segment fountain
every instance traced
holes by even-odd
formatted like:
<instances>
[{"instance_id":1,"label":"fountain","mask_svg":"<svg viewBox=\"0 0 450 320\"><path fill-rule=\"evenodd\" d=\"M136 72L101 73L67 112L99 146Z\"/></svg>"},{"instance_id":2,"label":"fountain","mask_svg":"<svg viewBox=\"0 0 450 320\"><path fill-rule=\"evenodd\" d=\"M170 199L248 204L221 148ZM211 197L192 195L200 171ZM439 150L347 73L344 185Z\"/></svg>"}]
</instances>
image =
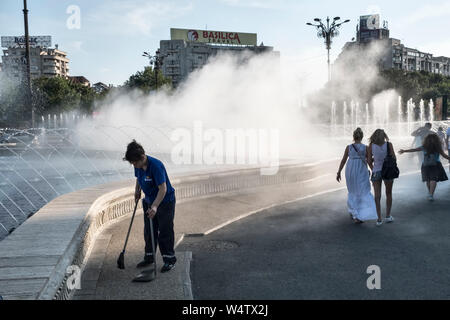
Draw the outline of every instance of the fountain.
<instances>
[{"instance_id":1,"label":"fountain","mask_svg":"<svg viewBox=\"0 0 450 320\"><path fill-rule=\"evenodd\" d=\"M342 106L344 106L343 117L344 133L345 135L347 131L346 128L347 130L347 121L348 123L347 116L348 118L347 113L347 103L348 102L344 101L344 105Z\"/></svg>"},{"instance_id":2,"label":"fountain","mask_svg":"<svg viewBox=\"0 0 450 320\"><path fill-rule=\"evenodd\" d=\"M333 129L334 134L336 130L337 121L336 118L336 105L335 101L333 101L331 107L331 125Z\"/></svg>"},{"instance_id":3,"label":"fountain","mask_svg":"<svg viewBox=\"0 0 450 320\"><path fill-rule=\"evenodd\" d=\"M79 121L87 118L86 115L70 113L40 115L42 122L39 129L18 130L14 129L0 129L0 135L4 143L0 143L0 241L6 232L15 228L31 214L59 195L89 186L132 177L132 169L128 163L122 161L124 147L133 139L145 142L147 150L165 162L170 163L171 159L168 151L173 144L169 133L175 128L147 126L135 127L131 126L89 125L89 121ZM390 101L379 99L363 104L357 100L345 101L331 104L330 123L324 132L328 132L335 139L348 139L349 134L358 126L367 132L366 136L376 128L385 128L389 133L398 132L397 138L410 139L409 133L418 125L426 120L435 121L433 101L428 102L428 108L425 108L425 101L420 102L420 123L415 112L416 107L412 99L408 100L406 109L402 110L402 98L398 97L397 108L394 100ZM66 126L80 126L76 130ZM409 132L401 132L406 126Z\"/></svg>"},{"instance_id":4,"label":"fountain","mask_svg":"<svg viewBox=\"0 0 450 320\"><path fill-rule=\"evenodd\" d=\"M435 109L434 104L432 99L431 98L428 104L429 108L429 120L432 124L435 120Z\"/></svg>"},{"instance_id":5,"label":"fountain","mask_svg":"<svg viewBox=\"0 0 450 320\"><path fill-rule=\"evenodd\" d=\"M355 104L353 100L352 99L350 103L351 117L351 128L354 128L355 126Z\"/></svg>"},{"instance_id":6,"label":"fountain","mask_svg":"<svg viewBox=\"0 0 450 320\"><path fill-rule=\"evenodd\" d=\"M366 124L368 127L369 123L369 105L370 104L366 103L366 109L365 107L366 115Z\"/></svg>"},{"instance_id":7,"label":"fountain","mask_svg":"<svg viewBox=\"0 0 450 320\"><path fill-rule=\"evenodd\" d=\"M114 158L108 157L103 150L96 151L90 158L84 150L75 143L71 137L74 133L69 129L46 129L42 128L25 130L11 129L0 129L0 135L5 143L0 143L0 177L2 182L0 186L0 240L24 221L29 216L54 198L64 193L90 186L111 181L122 180L124 177L123 172L130 172L129 165L122 161L122 155ZM85 145L94 145L89 137L81 137L86 141ZM57 121L58 117L53 115L53 125L58 126ZM47 115L50 127L52 116ZM31 135L30 139L24 140L25 135ZM40 117L45 122L45 116ZM95 165L96 161L102 165ZM92 175L92 171L98 174ZM116 169L111 171L112 166Z\"/></svg>"},{"instance_id":8,"label":"fountain","mask_svg":"<svg viewBox=\"0 0 450 320\"><path fill-rule=\"evenodd\" d=\"M420 126L423 126L426 120L436 125L435 108L433 101L427 102L428 108L424 100L420 100L418 107L412 99L407 100L405 110L403 110L403 99L400 95L395 100L378 97L373 99L370 108L369 103L365 102L365 108L360 108L360 104L354 100L348 101L343 101L343 108L340 115L337 109L335 101L331 105L331 119L330 123L333 129L329 131L335 137L337 128L342 126L340 133L342 137L348 135L349 126L351 126L350 131L357 127L365 127L365 130L371 131L377 128L384 128L390 133L395 132L398 137L405 137ZM443 124L444 128L449 125Z\"/></svg>"},{"instance_id":9,"label":"fountain","mask_svg":"<svg viewBox=\"0 0 450 320\"><path fill-rule=\"evenodd\" d=\"M361 122L359 115L360 117L360 107L359 102L356 102L355 107L355 125L358 126L360 125L360 120Z\"/></svg>"},{"instance_id":10,"label":"fountain","mask_svg":"<svg viewBox=\"0 0 450 320\"><path fill-rule=\"evenodd\" d=\"M425 111L424 102L421 98L419 105L420 109L420 125L423 126L425 121Z\"/></svg>"},{"instance_id":11,"label":"fountain","mask_svg":"<svg viewBox=\"0 0 450 320\"><path fill-rule=\"evenodd\" d=\"M49 128L29 129L24 130L14 129L0 129L0 136L5 143L0 143L0 240L45 204L60 195L94 185L117 181L132 177L132 172L129 163L123 161L123 148L133 139L145 141L146 149L159 158L170 165L170 155L163 150L170 150L171 139L170 132L173 128L164 127L96 126L83 127L78 130L57 127L69 123L63 119L86 118L86 115L49 114L41 117L43 127L47 118ZM162 148L167 145L167 149Z\"/></svg>"}]
</instances>

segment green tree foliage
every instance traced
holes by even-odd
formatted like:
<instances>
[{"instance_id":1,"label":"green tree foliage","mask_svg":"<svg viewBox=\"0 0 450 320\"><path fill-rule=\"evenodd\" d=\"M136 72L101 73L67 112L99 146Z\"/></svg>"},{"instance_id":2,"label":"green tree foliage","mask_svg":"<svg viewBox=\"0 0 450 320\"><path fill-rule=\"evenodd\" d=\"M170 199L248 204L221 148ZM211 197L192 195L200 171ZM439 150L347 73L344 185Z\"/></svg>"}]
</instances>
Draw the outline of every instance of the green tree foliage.
<instances>
[{"instance_id":1,"label":"green tree foliage","mask_svg":"<svg viewBox=\"0 0 450 320\"><path fill-rule=\"evenodd\" d=\"M81 97L81 93L77 90L77 86L73 84L68 80L62 77L52 77L50 78L42 77L37 79L33 80L32 90L34 99L37 103L35 106L37 112L41 114L52 113L60 113L76 109L80 105Z\"/></svg>"},{"instance_id":2,"label":"green tree foliage","mask_svg":"<svg viewBox=\"0 0 450 320\"><path fill-rule=\"evenodd\" d=\"M139 89L144 93L148 93L151 91L156 89L156 84L159 89L165 86L171 87L171 80L163 76L161 71L157 71L157 79L155 75L156 73L153 68L148 66L149 67L145 67L143 71L139 71L132 75L130 77L124 84L125 89Z\"/></svg>"},{"instance_id":3,"label":"green tree foliage","mask_svg":"<svg viewBox=\"0 0 450 320\"><path fill-rule=\"evenodd\" d=\"M32 81L32 103L35 109L35 116L37 117L73 111L77 111L84 114L92 114L98 104L105 100L110 95L120 94L124 89L127 90L137 89L146 94L157 89L168 88L172 87L171 80L163 76L161 70L157 74L157 79L155 70L151 67L145 67L143 71L139 71L129 77L122 87L108 89L98 93L91 87L87 87L80 84L72 82L68 79L61 77L53 77L49 78L45 77L37 78ZM18 83L9 79L0 73L0 126L14 126L21 122L30 120L31 116L31 107L27 101L27 88L25 83Z\"/></svg>"},{"instance_id":4,"label":"green tree foliage","mask_svg":"<svg viewBox=\"0 0 450 320\"><path fill-rule=\"evenodd\" d=\"M423 99L425 100L434 99L441 96L450 94L450 78L439 74L430 73L422 71L418 72L406 72L402 70L383 70L380 74L386 83L381 89L384 90L391 88L396 89L402 97L411 98L416 101Z\"/></svg>"},{"instance_id":5,"label":"green tree foliage","mask_svg":"<svg viewBox=\"0 0 450 320\"><path fill-rule=\"evenodd\" d=\"M94 110L96 101L104 98L107 93L97 94L93 88L84 86L78 83L74 83L67 79L62 77L42 77L32 80L32 102L35 109L35 116L38 117L49 114L56 114L73 111L77 111L83 114L91 114ZM29 121L31 116L31 107L27 101L27 87L25 83L17 83L4 76L0 80L0 126L13 126L23 121Z\"/></svg>"},{"instance_id":6,"label":"green tree foliage","mask_svg":"<svg viewBox=\"0 0 450 320\"><path fill-rule=\"evenodd\" d=\"M78 107L81 113L88 114L90 114L94 111L96 99L100 99L100 94L97 94L92 87L88 87L80 84L78 83L73 83L71 86L77 93L80 97L80 99Z\"/></svg>"}]
</instances>

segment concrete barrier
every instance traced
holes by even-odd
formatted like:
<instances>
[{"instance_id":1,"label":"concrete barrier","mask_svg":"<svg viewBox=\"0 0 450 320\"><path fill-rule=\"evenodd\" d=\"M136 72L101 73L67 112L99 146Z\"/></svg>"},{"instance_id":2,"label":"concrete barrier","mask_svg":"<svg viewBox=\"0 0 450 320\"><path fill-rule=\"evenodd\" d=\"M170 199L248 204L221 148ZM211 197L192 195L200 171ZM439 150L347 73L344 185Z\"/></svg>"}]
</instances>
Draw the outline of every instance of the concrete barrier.
<instances>
[{"instance_id":1,"label":"concrete barrier","mask_svg":"<svg viewBox=\"0 0 450 320\"><path fill-rule=\"evenodd\" d=\"M45 206L23 224L14 232L0 243L0 296L6 299L68 299L72 295L77 274L69 274L68 268L72 266L81 266L79 271L81 272L97 236L104 227L131 212L134 205L134 178L126 181L88 188L58 197ZM176 191L177 200L192 198L213 196L220 193L261 186L307 181L325 173L336 172L336 159L306 165L286 165L280 167L276 175L262 176L259 168L237 170L172 178L172 183Z\"/></svg>"}]
</instances>

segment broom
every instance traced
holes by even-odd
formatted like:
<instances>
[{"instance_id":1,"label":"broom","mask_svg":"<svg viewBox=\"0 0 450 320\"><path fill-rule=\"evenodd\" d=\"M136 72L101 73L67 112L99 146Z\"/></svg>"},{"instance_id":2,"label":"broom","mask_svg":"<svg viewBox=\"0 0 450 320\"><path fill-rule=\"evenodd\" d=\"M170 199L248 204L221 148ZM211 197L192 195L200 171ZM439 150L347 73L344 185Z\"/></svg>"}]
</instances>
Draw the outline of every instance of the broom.
<instances>
[{"instance_id":1,"label":"broom","mask_svg":"<svg viewBox=\"0 0 450 320\"><path fill-rule=\"evenodd\" d=\"M126 238L126 239L123 250L120 254L118 259L117 260L117 265L119 269L125 269L124 255L131 229L135 215L139 199L137 200L136 200L134 209L132 217L128 231Z\"/></svg>"}]
</instances>

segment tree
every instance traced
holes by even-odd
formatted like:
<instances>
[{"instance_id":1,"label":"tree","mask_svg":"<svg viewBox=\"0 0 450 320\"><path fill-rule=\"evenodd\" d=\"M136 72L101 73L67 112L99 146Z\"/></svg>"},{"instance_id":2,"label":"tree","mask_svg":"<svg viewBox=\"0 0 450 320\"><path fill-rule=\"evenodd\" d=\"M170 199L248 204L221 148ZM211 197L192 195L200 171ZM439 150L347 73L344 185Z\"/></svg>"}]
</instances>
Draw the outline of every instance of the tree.
<instances>
[{"instance_id":1,"label":"tree","mask_svg":"<svg viewBox=\"0 0 450 320\"><path fill-rule=\"evenodd\" d=\"M148 66L149 67L145 67L143 71L138 71L133 75L124 83L124 87L128 89L138 89L145 93L149 93L151 91L156 89L156 83L159 89L164 86L171 86L171 79L167 78L162 75L161 71L158 72L157 80L156 82L155 72L152 67Z\"/></svg>"},{"instance_id":2,"label":"tree","mask_svg":"<svg viewBox=\"0 0 450 320\"><path fill-rule=\"evenodd\" d=\"M80 95L80 99L79 103L78 108L81 112L87 114L91 114L94 110L95 100L96 102L97 95L96 93L92 87L88 87L78 83L71 83L70 86Z\"/></svg>"},{"instance_id":3,"label":"tree","mask_svg":"<svg viewBox=\"0 0 450 320\"><path fill-rule=\"evenodd\" d=\"M35 105L36 110L41 114L52 113L60 113L77 109L80 104L81 98L81 93L76 90L69 80L62 77L53 77L49 78L45 77L34 79L32 87L33 95L37 101L41 101L42 105Z\"/></svg>"}]
</instances>

